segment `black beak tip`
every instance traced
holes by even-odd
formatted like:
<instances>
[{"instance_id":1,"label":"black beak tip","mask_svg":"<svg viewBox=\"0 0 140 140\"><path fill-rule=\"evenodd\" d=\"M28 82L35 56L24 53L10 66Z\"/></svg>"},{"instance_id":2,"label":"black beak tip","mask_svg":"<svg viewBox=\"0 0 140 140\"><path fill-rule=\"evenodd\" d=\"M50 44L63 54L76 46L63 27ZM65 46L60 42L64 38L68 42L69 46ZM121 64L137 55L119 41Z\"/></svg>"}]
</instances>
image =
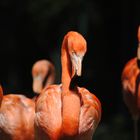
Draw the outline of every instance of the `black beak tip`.
<instances>
[{"instance_id":1,"label":"black beak tip","mask_svg":"<svg viewBox=\"0 0 140 140\"><path fill-rule=\"evenodd\" d=\"M70 88L70 89L74 89L78 84L79 86L79 84L81 77L82 76L75 76L71 79Z\"/></svg>"}]
</instances>

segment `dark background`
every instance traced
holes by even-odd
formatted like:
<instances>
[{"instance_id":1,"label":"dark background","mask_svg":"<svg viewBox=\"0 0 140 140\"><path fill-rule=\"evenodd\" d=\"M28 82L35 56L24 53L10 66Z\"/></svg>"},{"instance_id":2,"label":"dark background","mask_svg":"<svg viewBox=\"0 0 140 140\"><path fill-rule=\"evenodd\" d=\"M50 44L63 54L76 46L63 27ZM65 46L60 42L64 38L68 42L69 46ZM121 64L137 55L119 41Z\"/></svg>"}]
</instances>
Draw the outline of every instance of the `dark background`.
<instances>
[{"instance_id":1,"label":"dark background","mask_svg":"<svg viewBox=\"0 0 140 140\"><path fill-rule=\"evenodd\" d=\"M114 1L90 0L1 0L0 3L0 75L0 81L4 89L5 94L10 93L21 93L26 95L31 98L34 94L32 90L32 84L31 69L34 62L40 59L47 59L54 63L56 67L56 83L60 83L61 72L60 61L60 50L62 41L64 36L68 31L72 30L80 32L85 38L87 40L88 50L83 63L83 75L79 83L79 86L83 86L95 94L101 101L103 110L102 113L102 119L99 126L96 131L94 137L95 140L119 140L117 139L129 140L133 139L133 123L130 115L122 100L121 79L121 72L126 62L131 58L136 57L137 45L137 31L140 21L140 1L132 0L118 0Z\"/></svg>"}]
</instances>

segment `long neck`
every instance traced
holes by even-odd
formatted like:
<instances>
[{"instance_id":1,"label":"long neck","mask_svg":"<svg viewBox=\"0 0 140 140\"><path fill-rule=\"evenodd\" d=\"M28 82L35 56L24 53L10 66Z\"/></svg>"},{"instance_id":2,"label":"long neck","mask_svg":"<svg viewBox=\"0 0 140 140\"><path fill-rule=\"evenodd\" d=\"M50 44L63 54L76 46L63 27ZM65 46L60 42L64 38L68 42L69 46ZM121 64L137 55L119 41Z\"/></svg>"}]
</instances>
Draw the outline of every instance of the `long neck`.
<instances>
[{"instance_id":1,"label":"long neck","mask_svg":"<svg viewBox=\"0 0 140 140\"><path fill-rule=\"evenodd\" d=\"M62 45L61 59L62 67L62 78L61 76L62 84L62 126L64 139L74 139L74 138L78 133L79 120L80 108L80 99L78 94L76 90L70 90L71 76L71 71L72 65L69 57L70 57L68 53L67 46L65 38Z\"/></svg>"},{"instance_id":2,"label":"long neck","mask_svg":"<svg viewBox=\"0 0 140 140\"><path fill-rule=\"evenodd\" d=\"M64 40L62 45L61 56L62 70L62 78L61 76L62 84L62 90L66 92L70 91L69 90L69 88L71 80L71 66L72 68L71 64L72 65L70 60L70 56L69 56L66 44L66 41Z\"/></svg>"},{"instance_id":3,"label":"long neck","mask_svg":"<svg viewBox=\"0 0 140 140\"><path fill-rule=\"evenodd\" d=\"M55 70L53 66L51 65L50 64L49 69L48 76L46 78L44 87L46 87L54 83L55 81Z\"/></svg>"}]
</instances>

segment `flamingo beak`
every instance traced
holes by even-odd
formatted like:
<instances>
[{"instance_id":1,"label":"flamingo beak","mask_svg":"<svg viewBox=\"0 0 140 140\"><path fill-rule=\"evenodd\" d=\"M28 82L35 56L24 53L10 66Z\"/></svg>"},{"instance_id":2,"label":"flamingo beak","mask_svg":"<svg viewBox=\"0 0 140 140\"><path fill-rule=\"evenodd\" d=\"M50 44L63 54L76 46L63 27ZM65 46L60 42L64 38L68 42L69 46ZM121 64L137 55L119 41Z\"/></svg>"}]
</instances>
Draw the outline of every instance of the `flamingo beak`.
<instances>
[{"instance_id":1,"label":"flamingo beak","mask_svg":"<svg viewBox=\"0 0 140 140\"><path fill-rule=\"evenodd\" d=\"M38 76L33 77L33 91L38 94L40 94L42 89L42 80L43 82L42 77L41 75L36 75Z\"/></svg>"},{"instance_id":2,"label":"flamingo beak","mask_svg":"<svg viewBox=\"0 0 140 140\"><path fill-rule=\"evenodd\" d=\"M74 75L81 76L82 70L82 63L83 57L79 56L81 55L76 55L74 52L71 58L72 64L72 77L74 77Z\"/></svg>"}]
</instances>

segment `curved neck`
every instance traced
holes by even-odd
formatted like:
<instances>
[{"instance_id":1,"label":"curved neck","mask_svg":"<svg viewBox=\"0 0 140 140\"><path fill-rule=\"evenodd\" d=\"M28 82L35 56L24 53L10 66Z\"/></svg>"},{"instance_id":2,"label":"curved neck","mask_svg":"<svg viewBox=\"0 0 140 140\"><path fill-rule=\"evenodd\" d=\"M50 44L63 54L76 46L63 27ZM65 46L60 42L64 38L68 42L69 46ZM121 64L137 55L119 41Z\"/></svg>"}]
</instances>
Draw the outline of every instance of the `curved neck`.
<instances>
[{"instance_id":1,"label":"curved neck","mask_svg":"<svg viewBox=\"0 0 140 140\"><path fill-rule=\"evenodd\" d=\"M62 72L62 78L61 76L62 84L62 132L64 137L66 137L63 139L75 139L75 137L78 133L79 120L80 112L80 99L78 94L76 90L70 90L70 86L72 77L72 63L70 59L70 57L67 46L68 48L67 36L65 36L65 37L62 44L61 52L61 56Z\"/></svg>"},{"instance_id":2,"label":"curved neck","mask_svg":"<svg viewBox=\"0 0 140 140\"><path fill-rule=\"evenodd\" d=\"M49 67L49 70L48 74L44 80L45 84L44 82L44 87L43 88L48 86L54 83L55 79L55 70L53 66L51 64Z\"/></svg>"},{"instance_id":3,"label":"curved neck","mask_svg":"<svg viewBox=\"0 0 140 140\"><path fill-rule=\"evenodd\" d=\"M61 55L62 70L62 75L61 79L62 85L62 91L69 91L70 84L71 80L71 73L72 65L70 59L70 55L69 57L67 46L66 40L65 38L62 44Z\"/></svg>"},{"instance_id":4,"label":"curved neck","mask_svg":"<svg viewBox=\"0 0 140 140\"><path fill-rule=\"evenodd\" d=\"M62 127L64 139L76 139L74 138L78 132L79 121L80 107L80 100L79 96L75 90L70 90L70 85L71 81L72 71L71 73L72 65L70 59L70 57L68 53L66 41L68 41L64 39L62 46L61 54L62 72L62 78L61 76L62 84L62 119ZM74 110L71 109L75 108L74 109Z\"/></svg>"}]
</instances>

